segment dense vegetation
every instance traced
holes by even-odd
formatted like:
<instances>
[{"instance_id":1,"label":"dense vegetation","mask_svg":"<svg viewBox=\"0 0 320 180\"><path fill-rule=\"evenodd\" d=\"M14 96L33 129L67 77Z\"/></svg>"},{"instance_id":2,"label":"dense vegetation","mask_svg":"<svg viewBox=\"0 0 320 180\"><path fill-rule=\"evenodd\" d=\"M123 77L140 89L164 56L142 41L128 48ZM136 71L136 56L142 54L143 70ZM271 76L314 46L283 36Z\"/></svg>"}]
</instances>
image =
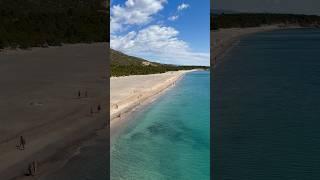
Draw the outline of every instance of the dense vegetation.
<instances>
[{"instance_id":1,"label":"dense vegetation","mask_svg":"<svg viewBox=\"0 0 320 180\"><path fill-rule=\"evenodd\" d=\"M211 29L216 30L220 28L237 28L252 27L256 27L264 25L282 24L286 25L290 24L294 24L302 26L312 26L319 27L320 25L320 16L312 15L305 15L285 14L281 14L259 13L233 13L227 14L223 13L221 14L211 14Z\"/></svg>"},{"instance_id":2,"label":"dense vegetation","mask_svg":"<svg viewBox=\"0 0 320 180\"><path fill-rule=\"evenodd\" d=\"M111 61L110 65L111 69L111 76L120 76L135 75L154 74L159 73L163 73L169 71L185 70L196 69L207 69L210 67L200 66L182 66L163 64L151 62L148 61L143 59L131 56L126 55L122 53L111 49L110 51L111 57Z\"/></svg>"},{"instance_id":3,"label":"dense vegetation","mask_svg":"<svg viewBox=\"0 0 320 180\"><path fill-rule=\"evenodd\" d=\"M79 43L102 42L108 41L109 37L109 9L105 0L0 0L0 49L8 47L13 48L23 48L43 46L58 45L65 43Z\"/></svg>"}]
</instances>

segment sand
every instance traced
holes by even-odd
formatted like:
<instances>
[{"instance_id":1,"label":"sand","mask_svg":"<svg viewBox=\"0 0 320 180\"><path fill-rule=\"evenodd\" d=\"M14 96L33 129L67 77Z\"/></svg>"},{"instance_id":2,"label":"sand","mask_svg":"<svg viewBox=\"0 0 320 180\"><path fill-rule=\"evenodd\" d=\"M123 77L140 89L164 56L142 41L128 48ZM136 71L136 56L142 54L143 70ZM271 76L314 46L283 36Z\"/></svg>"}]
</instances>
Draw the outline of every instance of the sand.
<instances>
[{"instance_id":1,"label":"sand","mask_svg":"<svg viewBox=\"0 0 320 180\"><path fill-rule=\"evenodd\" d=\"M269 25L271 26L266 26L247 28L238 28L220 29L215 31L211 31L211 66L214 67L220 63L222 58L235 44L239 43L240 39L248 35L260 32L264 32L269 31L280 29L298 28L302 28L296 25L285 26L281 25Z\"/></svg>"},{"instance_id":2,"label":"sand","mask_svg":"<svg viewBox=\"0 0 320 180\"><path fill-rule=\"evenodd\" d=\"M149 101L156 98L160 94L167 89L175 85L175 84L184 74L192 71L173 71L159 74L141 75L136 75L120 77L112 77L110 80L110 117L111 121L110 126L110 131L111 137L117 131L119 126L123 126L121 124L125 123L128 116L127 114L135 108L144 105Z\"/></svg>"},{"instance_id":3,"label":"sand","mask_svg":"<svg viewBox=\"0 0 320 180\"><path fill-rule=\"evenodd\" d=\"M39 48L23 51L22 50L16 51L0 52L0 84L1 84L0 95L0 179L9 179L19 177L24 177L24 174L27 170L28 164L35 160L38 161L40 173L44 168L46 163L55 163L59 160L66 160L73 152L68 150L68 146L75 148L80 144L81 140L85 139L94 134L96 130L104 127L107 121L106 106L107 93L106 85L107 79L106 75L107 63L107 49L108 45L104 43L90 44L65 45L61 47ZM16 147L19 143L19 137L22 135L26 140L26 146L25 150L20 150ZM98 114L96 108L99 103L103 109ZM78 99L78 91L81 91L82 97ZM95 113L91 116L90 111L91 106ZM88 97L84 97L84 91L88 91ZM53 158L58 154L58 158Z\"/></svg>"}]
</instances>

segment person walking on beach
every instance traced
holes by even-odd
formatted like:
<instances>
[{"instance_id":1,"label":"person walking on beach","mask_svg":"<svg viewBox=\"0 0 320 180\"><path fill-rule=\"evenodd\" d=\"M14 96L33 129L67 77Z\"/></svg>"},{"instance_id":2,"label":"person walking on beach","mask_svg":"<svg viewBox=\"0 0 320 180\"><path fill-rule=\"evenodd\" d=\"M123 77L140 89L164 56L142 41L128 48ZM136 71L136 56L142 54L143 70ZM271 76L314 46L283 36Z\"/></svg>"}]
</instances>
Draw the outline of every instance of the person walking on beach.
<instances>
[{"instance_id":1,"label":"person walking on beach","mask_svg":"<svg viewBox=\"0 0 320 180\"><path fill-rule=\"evenodd\" d=\"M33 176L33 166L31 162L28 166L28 173L25 175L32 176Z\"/></svg>"},{"instance_id":2,"label":"person walking on beach","mask_svg":"<svg viewBox=\"0 0 320 180\"><path fill-rule=\"evenodd\" d=\"M20 147L23 151L25 148L25 146L26 142L24 138L22 137L24 136L20 136Z\"/></svg>"},{"instance_id":3,"label":"person walking on beach","mask_svg":"<svg viewBox=\"0 0 320 180\"><path fill-rule=\"evenodd\" d=\"M79 89L78 94L78 98L82 97L81 96L81 93Z\"/></svg>"},{"instance_id":4,"label":"person walking on beach","mask_svg":"<svg viewBox=\"0 0 320 180\"><path fill-rule=\"evenodd\" d=\"M97 108L98 112L100 112L101 108L100 104L99 103Z\"/></svg>"}]
</instances>

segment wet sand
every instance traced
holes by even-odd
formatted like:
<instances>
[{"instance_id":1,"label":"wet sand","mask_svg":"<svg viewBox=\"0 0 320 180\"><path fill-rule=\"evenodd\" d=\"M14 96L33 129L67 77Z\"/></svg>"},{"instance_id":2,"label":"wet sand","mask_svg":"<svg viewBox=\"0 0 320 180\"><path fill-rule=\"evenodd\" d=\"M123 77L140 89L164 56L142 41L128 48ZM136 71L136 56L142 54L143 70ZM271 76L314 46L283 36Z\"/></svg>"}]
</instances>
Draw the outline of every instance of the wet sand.
<instances>
[{"instance_id":1,"label":"wet sand","mask_svg":"<svg viewBox=\"0 0 320 180\"><path fill-rule=\"evenodd\" d=\"M23 51L14 51L0 52L0 81L1 85L0 94L0 179L9 179L23 177L27 170L29 164L33 161L37 161L39 165L39 170L42 174L44 169L48 170L53 168L53 166L48 166L72 156L83 140L95 135L97 129L105 128L107 117L105 109L107 105L106 81L107 51L108 45L105 43L97 43L95 44L87 44L65 45L61 47L39 48ZM26 146L25 150L20 150L16 147L19 143L19 136L23 136L26 140ZM97 113L97 104L101 105L101 112ZM78 97L78 91L81 91L81 98ZM93 114L89 113L91 108L93 109ZM87 97L85 97L85 91L87 91Z\"/></svg>"}]
</instances>

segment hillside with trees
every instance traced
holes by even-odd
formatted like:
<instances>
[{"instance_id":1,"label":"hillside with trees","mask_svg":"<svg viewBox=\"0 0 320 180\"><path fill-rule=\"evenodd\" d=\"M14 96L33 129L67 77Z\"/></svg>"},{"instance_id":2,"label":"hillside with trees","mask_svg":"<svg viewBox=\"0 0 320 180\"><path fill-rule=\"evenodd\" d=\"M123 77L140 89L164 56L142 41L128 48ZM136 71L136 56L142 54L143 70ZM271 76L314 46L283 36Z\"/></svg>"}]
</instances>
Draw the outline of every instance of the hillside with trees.
<instances>
[{"instance_id":1,"label":"hillside with trees","mask_svg":"<svg viewBox=\"0 0 320 180\"><path fill-rule=\"evenodd\" d=\"M109 41L109 8L105 0L0 0L0 49L7 48L18 48L41 47L60 45L64 43L80 43L103 42Z\"/></svg>"},{"instance_id":2,"label":"hillside with trees","mask_svg":"<svg viewBox=\"0 0 320 180\"><path fill-rule=\"evenodd\" d=\"M256 27L264 25L273 25L278 24L289 25L293 24L298 25L304 27L320 27L320 16L314 15L305 15L287 14L283 14L261 13L220 13L222 14L215 13L211 13L211 29L216 30L220 28L237 28Z\"/></svg>"},{"instance_id":3,"label":"hillside with trees","mask_svg":"<svg viewBox=\"0 0 320 180\"><path fill-rule=\"evenodd\" d=\"M111 76L121 76L136 75L155 74L160 73L164 73L168 71L186 70L195 69L209 69L209 67L203 66L181 66L166 64L162 64L148 61L144 59L131 56L129 56L120 52L110 49L110 53L111 61L110 65L111 71Z\"/></svg>"}]
</instances>

